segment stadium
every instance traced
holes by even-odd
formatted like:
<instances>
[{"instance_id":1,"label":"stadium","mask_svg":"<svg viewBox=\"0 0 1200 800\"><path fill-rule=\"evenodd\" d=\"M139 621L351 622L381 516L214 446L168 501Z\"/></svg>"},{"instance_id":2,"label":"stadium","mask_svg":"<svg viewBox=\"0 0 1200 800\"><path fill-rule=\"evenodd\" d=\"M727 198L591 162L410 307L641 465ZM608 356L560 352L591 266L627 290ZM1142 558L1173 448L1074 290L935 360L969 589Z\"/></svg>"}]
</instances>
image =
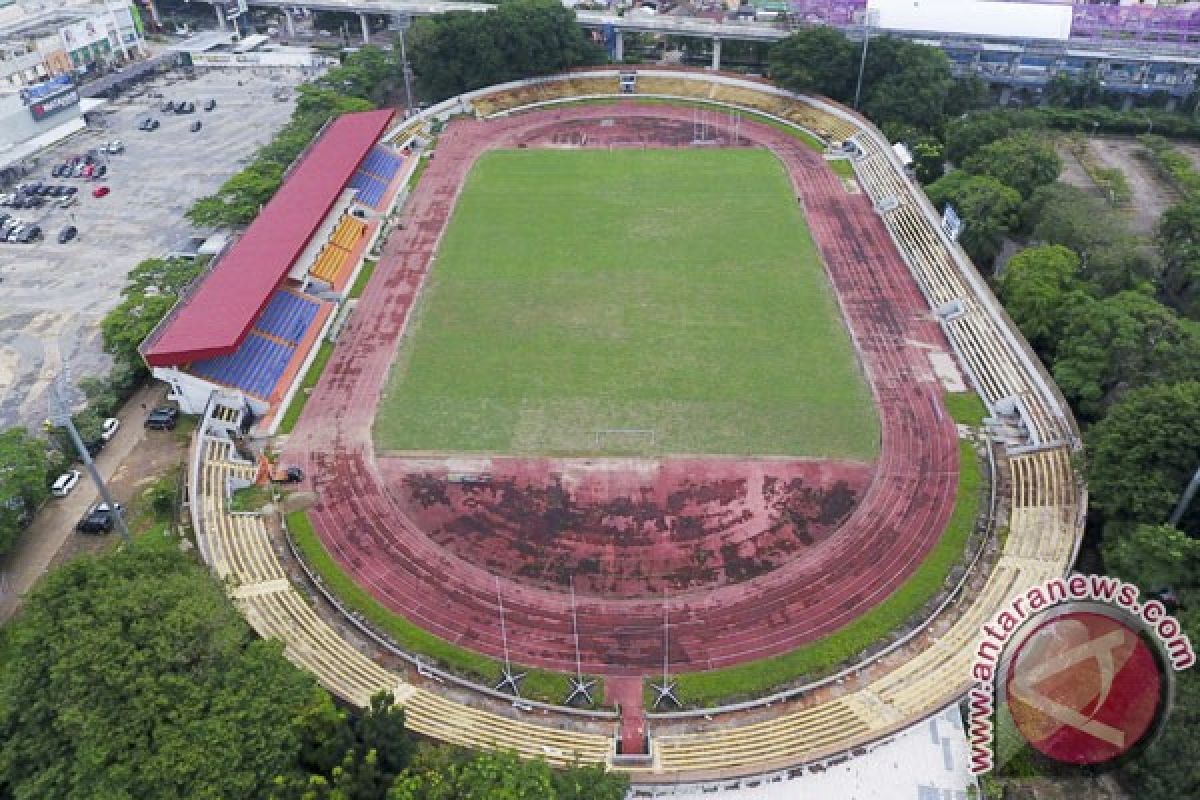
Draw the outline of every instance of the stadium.
<instances>
[{"instance_id":1,"label":"stadium","mask_svg":"<svg viewBox=\"0 0 1200 800\"><path fill-rule=\"evenodd\" d=\"M202 416L192 445L188 504L202 554L254 627L345 701L362 706L378 691L391 691L413 731L442 741L508 750L560 764L597 762L630 771L636 783L796 777L858 752L960 700L982 622L1014 592L1069 569L1081 534L1087 498L1070 460L1080 440L1066 403L882 135L862 117L822 98L794 95L760 81L699 70L584 71L477 90L400 121L387 111L346 115L332 122L293 166L279 192L143 345L143 355L183 410ZM264 478L271 465L251 458L247 440L279 431L287 408L302 396L305 410L279 445L279 463L303 468L308 530L275 539L264 518L231 510L230 491ZM302 378L326 358L320 380L307 392ZM973 390L987 410L963 414Z\"/></svg>"}]
</instances>

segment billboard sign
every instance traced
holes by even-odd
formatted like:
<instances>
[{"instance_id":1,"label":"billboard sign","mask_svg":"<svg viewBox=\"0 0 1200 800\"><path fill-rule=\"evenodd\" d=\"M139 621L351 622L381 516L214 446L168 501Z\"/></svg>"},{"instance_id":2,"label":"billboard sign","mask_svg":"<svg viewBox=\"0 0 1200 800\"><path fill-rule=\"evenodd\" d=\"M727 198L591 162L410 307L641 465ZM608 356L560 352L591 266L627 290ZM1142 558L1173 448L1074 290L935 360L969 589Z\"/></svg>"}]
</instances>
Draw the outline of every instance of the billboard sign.
<instances>
[{"instance_id":1,"label":"billboard sign","mask_svg":"<svg viewBox=\"0 0 1200 800\"><path fill-rule=\"evenodd\" d=\"M72 88L67 91L44 99L32 102L29 107L32 116L35 121L39 121L77 105L80 101L80 97L76 89Z\"/></svg>"},{"instance_id":2,"label":"billboard sign","mask_svg":"<svg viewBox=\"0 0 1200 800\"><path fill-rule=\"evenodd\" d=\"M56 77L46 81L20 90L19 94L23 102L28 105L37 100L43 99L70 89L74 88L70 77L65 75Z\"/></svg>"},{"instance_id":3,"label":"billboard sign","mask_svg":"<svg viewBox=\"0 0 1200 800\"><path fill-rule=\"evenodd\" d=\"M964 227L963 222L951 205L947 204L944 210L942 218L942 227L947 236L953 241L957 241Z\"/></svg>"},{"instance_id":4,"label":"billboard sign","mask_svg":"<svg viewBox=\"0 0 1200 800\"><path fill-rule=\"evenodd\" d=\"M61 29L61 36L65 49L70 52L89 46L108 39L108 32L102 18L93 18L69 25Z\"/></svg>"}]
</instances>

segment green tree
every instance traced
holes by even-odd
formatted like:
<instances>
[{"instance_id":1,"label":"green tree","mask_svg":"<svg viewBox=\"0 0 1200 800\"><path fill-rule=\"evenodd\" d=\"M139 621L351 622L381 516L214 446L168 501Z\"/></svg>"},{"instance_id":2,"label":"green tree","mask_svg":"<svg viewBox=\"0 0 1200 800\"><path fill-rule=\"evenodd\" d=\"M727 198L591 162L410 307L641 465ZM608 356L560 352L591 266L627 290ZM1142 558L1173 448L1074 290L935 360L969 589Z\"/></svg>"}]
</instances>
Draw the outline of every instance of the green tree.
<instances>
[{"instance_id":1,"label":"green tree","mask_svg":"<svg viewBox=\"0 0 1200 800\"><path fill-rule=\"evenodd\" d=\"M979 111L949 120L946 125L944 138L948 160L957 165L962 165L967 158L989 143L1003 138L1018 130L1037 126L1037 119L1025 112L1002 110Z\"/></svg>"},{"instance_id":2,"label":"green tree","mask_svg":"<svg viewBox=\"0 0 1200 800\"><path fill-rule=\"evenodd\" d=\"M1061 170L1062 163L1054 149L1042 138L1029 133L1021 133L997 140L981 147L963 162L963 169L978 175L988 175L1017 190L1023 198L1028 199L1038 187L1055 182Z\"/></svg>"},{"instance_id":3,"label":"green tree","mask_svg":"<svg viewBox=\"0 0 1200 800\"><path fill-rule=\"evenodd\" d=\"M1073 305L1057 346L1052 371L1058 384L1079 415L1089 419L1098 419L1110 404L1125 391L1158 382L1168 382L1200 377L1200 329L1196 324L1181 318L1145 292L1130 290L1099 300L1092 299Z\"/></svg>"},{"instance_id":4,"label":"green tree","mask_svg":"<svg viewBox=\"0 0 1200 800\"><path fill-rule=\"evenodd\" d=\"M1162 271L1160 281L1160 295L1164 301L1184 314L1195 319L1200 319L1200 199L1192 199L1169 208L1160 221L1157 236L1162 259Z\"/></svg>"},{"instance_id":5,"label":"green tree","mask_svg":"<svg viewBox=\"0 0 1200 800\"><path fill-rule=\"evenodd\" d=\"M1124 533L1118 530L1106 531L1102 550L1106 571L1147 590L1153 590L1163 587L1182 588L1200 586L1200 539L1193 538L1176 528L1166 525L1137 525L1130 533Z\"/></svg>"},{"instance_id":6,"label":"green tree","mask_svg":"<svg viewBox=\"0 0 1200 800\"><path fill-rule=\"evenodd\" d=\"M1170 515L1200 461L1200 400L1200 382L1189 382L1152 386L1129 392L1087 434L1087 475L1092 502L1111 519L1159 525ZM1191 535L1200 535L1200 514L1194 506L1180 528Z\"/></svg>"},{"instance_id":7,"label":"green tree","mask_svg":"<svg viewBox=\"0 0 1200 800\"><path fill-rule=\"evenodd\" d=\"M601 62L604 52L586 38L571 10L552 0L511 0L486 13L458 12L421 18L414 24L408 38L408 51L421 94L436 101L495 83L554 73L577 66Z\"/></svg>"},{"instance_id":8,"label":"green tree","mask_svg":"<svg viewBox=\"0 0 1200 800\"><path fill-rule=\"evenodd\" d=\"M1000 296L1007 310L1036 351L1047 361L1053 360L1057 342L1074 306L1088 299L1080 278L1080 258L1072 251L1057 244L1023 249L1008 262L998 284Z\"/></svg>"},{"instance_id":9,"label":"green tree","mask_svg":"<svg viewBox=\"0 0 1200 800\"><path fill-rule=\"evenodd\" d=\"M9 552L35 510L48 495L47 474L50 462L45 441L31 435L22 428L11 428L0 433L0 555Z\"/></svg>"},{"instance_id":10,"label":"green tree","mask_svg":"<svg viewBox=\"0 0 1200 800\"><path fill-rule=\"evenodd\" d=\"M913 167L917 180L923 185L927 185L936 181L944 175L945 148L938 140L932 137L927 136L919 138L914 144L911 151L914 161Z\"/></svg>"},{"instance_id":11,"label":"green tree","mask_svg":"<svg viewBox=\"0 0 1200 800\"><path fill-rule=\"evenodd\" d=\"M601 768L573 768L555 772L541 760L523 760L510 753L483 753L475 755L443 747L421 749L412 766L397 778L387 796L388 800L621 800L629 789L626 776L608 773Z\"/></svg>"},{"instance_id":12,"label":"green tree","mask_svg":"<svg viewBox=\"0 0 1200 800\"><path fill-rule=\"evenodd\" d=\"M265 796L272 776L293 770L300 742L297 720L332 701L312 679L285 660L280 643L258 640L207 572L185 556L171 539L150 537L125 550L75 559L47 576L29 598L23 613L10 625L8 661L0 678L0 796L15 798L236 798Z\"/></svg>"},{"instance_id":13,"label":"green tree","mask_svg":"<svg viewBox=\"0 0 1200 800\"><path fill-rule=\"evenodd\" d=\"M1121 765L1118 776L1131 795L1139 800L1177 800L1181 798L1200 797L1200 770L1196 766L1200 753L1195 732L1200 728L1200 671L1193 668L1175 674L1176 681L1174 703L1162 734L1143 752ZM1194 644L1200 639L1200 610L1190 608L1177 614L1183 630Z\"/></svg>"},{"instance_id":14,"label":"green tree","mask_svg":"<svg viewBox=\"0 0 1200 800\"><path fill-rule=\"evenodd\" d=\"M940 208L952 204L964 222L964 230L960 238L963 247L977 265L990 268L999 252L1004 238L1018 226L1021 199L1018 192L989 176L972 175L957 169L928 186L926 191L931 201Z\"/></svg>"},{"instance_id":15,"label":"green tree","mask_svg":"<svg viewBox=\"0 0 1200 800\"><path fill-rule=\"evenodd\" d=\"M893 139L898 138L898 129L903 127L940 134L945 117L947 100L955 83L949 60L942 50L886 36L873 41L869 50L867 75L864 79L863 111Z\"/></svg>"},{"instance_id":16,"label":"green tree","mask_svg":"<svg viewBox=\"0 0 1200 800\"><path fill-rule=\"evenodd\" d=\"M857 66L855 46L841 32L831 27L817 26L799 31L772 45L769 56L769 75L779 85L792 91L820 94L845 103L852 99Z\"/></svg>"}]
</instances>

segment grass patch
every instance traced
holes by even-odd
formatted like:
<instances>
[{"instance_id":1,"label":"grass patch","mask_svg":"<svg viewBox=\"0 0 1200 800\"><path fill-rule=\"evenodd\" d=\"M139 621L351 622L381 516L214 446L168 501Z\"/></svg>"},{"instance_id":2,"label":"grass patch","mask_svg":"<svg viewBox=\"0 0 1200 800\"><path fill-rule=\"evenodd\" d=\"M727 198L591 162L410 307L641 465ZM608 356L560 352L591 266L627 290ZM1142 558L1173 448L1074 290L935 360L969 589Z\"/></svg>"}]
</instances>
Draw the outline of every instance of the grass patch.
<instances>
[{"instance_id":1,"label":"grass patch","mask_svg":"<svg viewBox=\"0 0 1200 800\"><path fill-rule=\"evenodd\" d=\"M131 535L136 537L145 535L158 529L169 527L174 520L175 508L179 495L180 469L173 468L162 475L133 498L125 512L126 525Z\"/></svg>"},{"instance_id":2,"label":"grass patch","mask_svg":"<svg viewBox=\"0 0 1200 800\"><path fill-rule=\"evenodd\" d=\"M982 426L984 420L989 414L988 409L979 396L973 391L948 393L943 394L943 401L947 411L955 422L960 424L978 428Z\"/></svg>"},{"instance_id":3,"label":"grass patch","mask_svg":"<svg viewBox=\"0 0 1200 800\"><path fill-rule=\"evenodd\" d=\"M709 706L762 696L793 682L825 672L854 657L884 637L915 614L943 588L949 572L961 559L979 510L983 477L977 457L970 443L959 443L959 484L954 509L945 531L934 548L914 573L881 604L838 631L815 642L782 655L720 670L676 675L678 697L689 707ZM648 708L654 699L647 684Z\"/></svg>"},{"instance_id":4,"label":"grass patch","mask_svg":"<svg viewBox=\"0 0 1200 800\"><path fill-rule=\"evenodd\" d=\"M359 298L364 291L377 265L377 259L364 259L364 263L348 295L349 298Z\"/></svg>"},{"instance_id":5,"label":"grass patch","mask_svg":"<svg viewBox=\"0 0 1200 800\"><path fill-rule=\"evenodd\" d=\"M374 433L380 450L568 455L658 454L797 455L871 460L878 454L878 419L820 260L783 167L771 152L748 150L561 151L523 150L490 152L479 159L466 184L379 407ZM654 434L604 437L598 445L595 431L648 430Z\"/></svg>"},{"instance_id":6,"label":"grass patch","mask_svg":"<svg viewBox=\"0 0 1200 800\"><path fill-rule=\"evenodd\" d=\"M257 512L264 506L272 502L272 497L270 489L264 486L251 485L237 489L232 493L229 504L229 510L233 512Z\"/></svg>"},{"instance_id":7,"label":"grass patch","mask_svg":"<svg viewBox=\"0 0 1200 800\"><path fill-rule=\"evenodd\" d=\"M334 349L334 344L326 340L321 343L316 356L306 372L301 385L294 395L279 425L278 433L285 434L292 432L308 400L309 394L318 381ZM365 265L362 273L369 273Z\"/></svg>"},{"instance_id":8,"label":"grass patch","mask_svg":"<svg viewBox=\"0 0 1200 800\"><path fill-rule=\"evenodd\" d=\"M856 176L850 159L834 159L832 160L826 160L826 164L835 174L844 179L854 179Z\"/></svg>"},{"instance_id":9,"label":"grass patch","mask_svg":"<svg viewBox=\"0 0 1200 800\"><path fill-rule=\"evenodd\" d=\"M327 588L347 607L362 614L375 628L387 634L402 648L411 653L427 656L440 666L469 679L491 686L495 685L502 673L502 663L453 645L414 625L400 615L386 608L342 570L322 544L305 512L295 512L286 515L288 530L305 561L321 578ZM550 703L562 703L570 692L569 675L521 666L518 671L528 672L521 684L523 697ZM603 681L598 679L593 695L598 705L603 705Z\"/></svg>"}]
</instances>

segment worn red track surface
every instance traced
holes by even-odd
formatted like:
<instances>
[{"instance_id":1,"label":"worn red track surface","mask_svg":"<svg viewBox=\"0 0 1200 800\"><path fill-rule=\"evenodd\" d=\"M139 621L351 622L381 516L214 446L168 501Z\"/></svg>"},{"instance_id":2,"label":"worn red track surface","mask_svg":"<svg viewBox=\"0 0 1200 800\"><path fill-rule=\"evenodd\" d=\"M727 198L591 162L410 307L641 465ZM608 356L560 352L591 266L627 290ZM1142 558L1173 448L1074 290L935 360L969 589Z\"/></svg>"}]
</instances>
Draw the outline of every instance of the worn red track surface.
<instances>
[{"instance_id":1,"label":"worn red track surface","mask_svg":"<svg viewBox=\"0 0 1200 800\"><path fill-rule=\"evenodd\" d=\"M819 545L754 579L670 596L670 665L676 672L721 667L784 652L840 628L886 598L926 556L946 526L958 484L955 427L942 408L940 386L930 369L926 353L947 347L916 286L865 195L849 194L819 155L780 131L742 120L741 142L772 148L790 172L876 398L881 420L881 453L865 496L842 526ZM500 577L436 542L407 512L404 501L375 459L370 428L406 320L466 174L478 156L488 148L574 142L604 119L611 144L674 145L692 126L692 109L622 104L538 112L495 121L454 121L440 139L437 151L405 213L406 228L393 234L375 273L286 447L286 458L305 465L319 500L310 515L322 540L338 561L383 603L440 637L493 656L503 655L497 609L497 587L503 595L513 659L566 672L575 668L569 594L555 587L532 586L512 576ZM578 609L583 668L600 675L651 675L662 666L662 597L580 596Z\"/></svg>"}]
</instances>

